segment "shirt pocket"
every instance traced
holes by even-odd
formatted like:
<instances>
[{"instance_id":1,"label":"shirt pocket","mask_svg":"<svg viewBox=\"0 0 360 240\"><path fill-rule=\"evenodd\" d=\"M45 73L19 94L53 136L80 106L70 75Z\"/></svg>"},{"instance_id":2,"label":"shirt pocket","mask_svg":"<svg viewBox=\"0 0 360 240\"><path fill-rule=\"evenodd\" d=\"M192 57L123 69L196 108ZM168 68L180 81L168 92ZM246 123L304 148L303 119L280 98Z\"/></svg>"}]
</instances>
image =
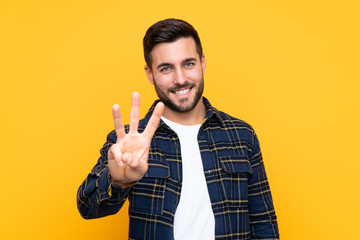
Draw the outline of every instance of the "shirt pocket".
<instances>
[{"instance_id":1,"label":"shirt pocket","mask_svg":"<svg viewBox=\"0 0 360 240\"><path fill-rule=\"evenodd\" d=\"M134 185L129 197L130 207L131 211L161 215L163 210L164 200L166 181L170 174L169 167L166 162L156 160L148 159L148 170L144 177L140 180Z\"/></svg>"},{"instance_id":2,"label":"shirt pocket","mask_svg":"<svg viewBox=\"0 0 360 240\"><path fill-rule=\"evenodd\" d=\"M221 183L223 190L225 203L229 206L239 207L248 205L248 177L252 174L252 170L248 156L242 155L237 155L235 156L225 156L219 158L221 167Z\"/></svg>"}]
</instances>

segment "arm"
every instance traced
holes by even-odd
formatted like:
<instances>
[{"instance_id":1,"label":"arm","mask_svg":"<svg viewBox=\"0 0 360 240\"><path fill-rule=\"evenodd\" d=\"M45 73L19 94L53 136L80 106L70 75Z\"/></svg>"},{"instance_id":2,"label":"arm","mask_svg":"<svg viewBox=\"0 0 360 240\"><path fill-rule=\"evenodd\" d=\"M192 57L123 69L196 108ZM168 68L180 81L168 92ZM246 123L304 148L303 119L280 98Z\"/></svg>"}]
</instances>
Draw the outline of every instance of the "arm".
<instances>
[{"instance_id":1,"label":"arm","mask_svg":"<svg viewBox=\"0 0 360 240\"><path fill-rule=\"evenodd\" d=\"M258 139L254 132L253 139L253 148L251 160L251 165L253 172L249 179L249 184L248 188L249 196L249 213L252 239L278 239L279 235L278 226L269 185L266 174L262 157Z\"/></svg>"},{"instance_id":2,"label":"arm","mask_svg":"<svg viewBox=\"0 0 360 240\"><path fill-rule=\"evenodd\" d=\"M78 209L82 217L86 219L98 218L117 213L119 211L126 200L129 192L131 188L123 188L112 185L111 182L108 164L108 151L112 145L116 142L116 136L114 130L108 134L106 142L100 151L101 155L97 163L78 190L77 197L77 203Z\"/></svg>"},{"instance_id":3,"label":"arm","mask_svg":"<svg viewBox=\"0 0 360 240\"><path fill-rule=\"evenodd\" d=\"M157 104L145 129L142 133L138 133L138 129L140 109L140 95L133 92L130 116L129 132L125 134L125 128L121 117L120 108L117 104L113 106L113 115L115 130L108 135L107 141L101 150L101 156L92 171L79 188L77 196L77 203L80 214L86 219L102 217L118 212L126 200L133 183L141 179L148 169L148 157L151 140L153 135L157 129L164 106L161 102Z\"/></svg>"}]
</instances>

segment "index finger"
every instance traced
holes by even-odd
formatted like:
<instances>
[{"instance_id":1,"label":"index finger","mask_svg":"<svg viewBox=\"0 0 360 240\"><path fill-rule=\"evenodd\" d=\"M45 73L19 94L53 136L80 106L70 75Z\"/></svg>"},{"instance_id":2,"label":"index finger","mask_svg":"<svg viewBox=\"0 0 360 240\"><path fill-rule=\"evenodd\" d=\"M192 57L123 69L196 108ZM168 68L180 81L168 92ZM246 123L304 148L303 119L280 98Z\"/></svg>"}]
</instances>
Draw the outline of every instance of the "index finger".
<instances>
[{"instance_id":1,"label":"index finger","mask_svg":"<svg viewBox=\"0 0 360 240\"><path fill-rule=\"evenodd\" d=\"M129 128L130 126L129 132L130 134L134 134L137 133L138 129L139 120L140 114L140 94L137 92L133 92L132 96L131 105L130 115L130 119Z\"/></svg>"},{"instance_id":2,"label":"index finger","mask_svg":"<svg viewBox=\"0 0 360 240\"><path fill-rule=\"evenodd\" d=\"M143 134L150 138L153 136L159 124L161 116L163 112L164 108L164 104L161 102L159 102L155 107L151 117L144 131L143 130Z\"/></svg>"},{"instance_id":3,"label":"index finger","mask_svg":"<svg viewBox=\"0 0 360 240\"><path fill-rule=\"evenodd\" d=\"M115 130L117 138L117 142L124 137L125 137L125 130L123 122L121 117L120 106L116 104L114 104L112 108L112 112L113 116Z\"/></svg>"}]
</instances>

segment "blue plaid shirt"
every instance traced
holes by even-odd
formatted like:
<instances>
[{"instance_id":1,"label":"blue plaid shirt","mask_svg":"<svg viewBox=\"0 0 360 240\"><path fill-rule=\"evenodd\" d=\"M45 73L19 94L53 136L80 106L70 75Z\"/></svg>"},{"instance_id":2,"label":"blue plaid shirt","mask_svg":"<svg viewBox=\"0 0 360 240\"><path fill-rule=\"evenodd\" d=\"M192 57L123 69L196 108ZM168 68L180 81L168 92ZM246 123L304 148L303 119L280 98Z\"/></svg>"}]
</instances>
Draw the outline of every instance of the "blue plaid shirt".
<instances>
[{"instance_id":1,"label":"blue plaid shirt","mask_svg":"<svg viewBox=\"0 0 360 240\"><path fill-rule=\"evenodd\" d=\"M215 218L215 233L216 239L279 239L278 227L270 190L257 137L252 127L248 124L219 111L210 105L207 99L203 98L206 109L206 115L198 134L198 140L204 169L204 173ZM116 135L114 131L110 132L107 137L107 141L101 149L101 156L93 169L79 188L77 198L79 212L86 219L97 218L117 213L128 198L129 202L129 239L174 239L173 229L174 215L179 202L182 183L182 168L180 144L177 135L161 120L151 142L148 161L149 166L147 172L141 180L126 188L122 188L111 184L110 179L107 158L109 147L116 142ZM139 124L139 133L144 130L155 106L155 102L145 117Z\"/></svg>"}]
</instances>

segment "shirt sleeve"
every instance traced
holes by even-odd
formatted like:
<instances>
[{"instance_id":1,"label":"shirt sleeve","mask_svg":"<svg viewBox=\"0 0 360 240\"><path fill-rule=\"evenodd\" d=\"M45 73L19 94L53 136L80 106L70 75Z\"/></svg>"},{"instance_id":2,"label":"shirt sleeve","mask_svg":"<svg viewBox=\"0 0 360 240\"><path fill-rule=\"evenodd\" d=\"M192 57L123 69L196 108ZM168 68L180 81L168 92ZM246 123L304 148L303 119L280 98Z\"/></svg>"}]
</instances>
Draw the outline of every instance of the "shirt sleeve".
<instances>
[{"instance_id":1,"label":"shirt sleeve","mask_svg":"<svg viewBox=\"0 0 360 240\"><path fill-rule=\"evenodd\" d=\"M116 133L113 131L108 134L106 142L100 151L101 155L95 166L81 185L78 190L77 197L77 205L80 213L83 218L88 219L98 218L117 213L120 210L127 198L131 187L123 188L111 184L110 175L108 165L108 156L107 156L109 148L116 142Z\"/></svg>"},{"instance_id":2,"label":"shirt sleeve","mask_svg":"<svg viewBox=\"0 0 360 240\"><path fill-rule=\"evenodd\" d=\"M278 226L269 185L266 174L258 139L254 132L253 139L253 148L251 160L251 166L254 172L250 175L248 186L249 208L249 214L252 238L253 239L279 239L279 235Z\"/></svg>"}]
</instances>

